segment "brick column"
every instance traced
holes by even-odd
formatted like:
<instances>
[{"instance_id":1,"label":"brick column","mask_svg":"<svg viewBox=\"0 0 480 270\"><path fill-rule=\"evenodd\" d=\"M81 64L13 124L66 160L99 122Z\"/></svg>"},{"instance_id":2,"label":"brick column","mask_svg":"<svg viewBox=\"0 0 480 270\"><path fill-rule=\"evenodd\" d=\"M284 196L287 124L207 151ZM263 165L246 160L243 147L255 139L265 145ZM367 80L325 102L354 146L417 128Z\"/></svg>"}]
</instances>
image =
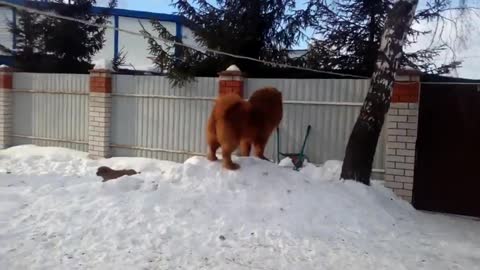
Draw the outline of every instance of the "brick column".
<instances>
[{"instance_id":1,"label":"brick column","mask_svg":"<svg viewBox=\"0 0 480 270\"><path fill-rule=\"evenodd\" d=\"M233 65L226 70L219 73L219 91L218 95L221 96L230 93L235 93L242 97L244 96L244 75L237 66Z\"/></svg>"},{"instance_id":2,"label":"brick column","mask_svg":"<svg viewBox=\"0 0 480 270\"><path fill-rule=\"evenodd\" d=\"M0 67L0 149L6 148L12 145L12 127L13 123L12 118L12 97L13 75L13 69L6 67Z\"/></svg>"},{"instance_id":3,"label":"brick column","mask_svg":"<svg viewBox=\"0 0 480 270\"><path fill-rule=\"evenodd\" d=\"M94 159L110 157L110 139L111 101L112 83L111 72L108 70L90 70L90 84L89 107L89 137L88 141L89 145L89 156Z\"/></svg>"},{"instance_id":4,"label":"brick column","mask_svg":"<svg viewBox=\"0 0 480 270\"><path fill-rule=\"evenodd\" d=\"M420 84L419 73L411 71L408 72L404 71L398 73L392 96L391 106L387 115L386 124L387 129L386 160L385 186L392 189L396 195L410 202L412 201L416 142L417 137L418 107Z\"/></svg>"}]
</instances>

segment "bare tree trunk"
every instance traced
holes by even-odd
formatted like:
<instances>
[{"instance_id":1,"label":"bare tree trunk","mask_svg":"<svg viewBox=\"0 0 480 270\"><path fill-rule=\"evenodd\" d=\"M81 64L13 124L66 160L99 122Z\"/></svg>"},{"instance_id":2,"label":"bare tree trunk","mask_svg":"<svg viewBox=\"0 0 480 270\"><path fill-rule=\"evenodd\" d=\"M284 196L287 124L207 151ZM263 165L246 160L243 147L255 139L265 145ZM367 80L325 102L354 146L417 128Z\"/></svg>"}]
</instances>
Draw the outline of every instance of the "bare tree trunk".
<instances>
[{"instance_id":1,"label":"bare tree trunk","mask_svg":"<svg viewBox=\"0 0 480 270\"><path fill-rule=\"evenodd\" d=\"M414 18L418 0L398 0L388 15L383 34L374 73L373 72L370 88L348 142L341 175L341 179L355 180L363 183L369 185L374 156L379 136L384 122L385 116L390 106L391 96L396 71L403 52L402 48L408 30Z\"/></svg>"}]
</instances>

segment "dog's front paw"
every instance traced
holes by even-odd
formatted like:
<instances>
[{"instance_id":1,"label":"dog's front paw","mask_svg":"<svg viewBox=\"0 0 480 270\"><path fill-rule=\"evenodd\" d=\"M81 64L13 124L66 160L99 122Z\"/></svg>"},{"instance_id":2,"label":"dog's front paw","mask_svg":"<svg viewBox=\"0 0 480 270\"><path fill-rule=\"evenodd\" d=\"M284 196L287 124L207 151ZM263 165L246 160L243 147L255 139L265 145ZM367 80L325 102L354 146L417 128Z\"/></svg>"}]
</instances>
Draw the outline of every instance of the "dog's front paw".
<instances>
[{"instance_id":1,"label":"dog's front paw","mask_svg":"<svg viewBox=\"0 0 480 270\"><path fill-rule=\"evenodd\" d=\"M235 163L231 163L229 164L224 164L224 168L228 169L229 170L238 170L240 167L241 166Z\"/></svg>"},{"instance_id":2,"label":"dog's front paw","mask_svg":"<svg viewBox=\"0 0 480 270\"><path fill-rule=\"evenodd\" d=\"M211 153L207 154L207 159L211 161L217 161L218 159L216 155Z\"/></svg>"}]
</instances>

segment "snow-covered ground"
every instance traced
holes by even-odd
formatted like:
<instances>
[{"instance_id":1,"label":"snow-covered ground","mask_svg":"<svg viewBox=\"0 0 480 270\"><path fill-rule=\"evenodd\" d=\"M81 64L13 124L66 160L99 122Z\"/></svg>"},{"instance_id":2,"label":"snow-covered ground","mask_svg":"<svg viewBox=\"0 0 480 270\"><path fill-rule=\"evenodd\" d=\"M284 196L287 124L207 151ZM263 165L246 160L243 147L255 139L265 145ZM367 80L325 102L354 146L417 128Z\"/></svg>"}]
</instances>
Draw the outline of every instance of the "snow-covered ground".
<instances>
[{"instance_id":1,"label":"snow-covered ground","mask_svg":"<svg viewBox=\"0 0 480 270\"><path fill-rule=\"evenodd\" d=\"M212 163L200 157L192 157L183 164L138 158L115 158L99 161L88 160L85 153L64 149L21 146L0 151L0 269L273 269L480 269L480 222L474 219L415 211L409 204L399 200L377 181L370 188L351 181L337 181L341 163L332 161L319 168L309 165L299 173L287 168L252 158L239 159L242 168L235 172L223 170L218 162ZM139 170L141 174L104 183L95 174L97 168L102 165Z\"/></svg>"}]
</instances>

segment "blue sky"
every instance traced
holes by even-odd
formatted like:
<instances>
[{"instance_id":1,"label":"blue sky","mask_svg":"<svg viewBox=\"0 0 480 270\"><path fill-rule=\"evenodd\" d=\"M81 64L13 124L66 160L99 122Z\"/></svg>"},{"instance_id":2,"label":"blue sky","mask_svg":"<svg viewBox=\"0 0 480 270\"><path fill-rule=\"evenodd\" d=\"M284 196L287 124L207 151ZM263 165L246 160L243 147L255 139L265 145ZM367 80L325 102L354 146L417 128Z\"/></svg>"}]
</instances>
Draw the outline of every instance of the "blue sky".
<instances>
[{"instance_id":1,"label":"blue sky","mask_svg":"<svg viewBox=\"0 0 480 270\"><path fill-rule=\"evenodd\" d=\"M136 10L145 11L158 12L167 13L171 13L175 11L175 8L171 6L171 0L141 0L143 1L135 0L119 0L119 4L118 7L120 8ZM425 4L426 0L420 0L420 6ZM99 3L106 2L106 0L100 0ZM297 2L301 3L305 2L305 0ZM459 0L453 0L454 3Z\"/></svg>"}]
</instances>

